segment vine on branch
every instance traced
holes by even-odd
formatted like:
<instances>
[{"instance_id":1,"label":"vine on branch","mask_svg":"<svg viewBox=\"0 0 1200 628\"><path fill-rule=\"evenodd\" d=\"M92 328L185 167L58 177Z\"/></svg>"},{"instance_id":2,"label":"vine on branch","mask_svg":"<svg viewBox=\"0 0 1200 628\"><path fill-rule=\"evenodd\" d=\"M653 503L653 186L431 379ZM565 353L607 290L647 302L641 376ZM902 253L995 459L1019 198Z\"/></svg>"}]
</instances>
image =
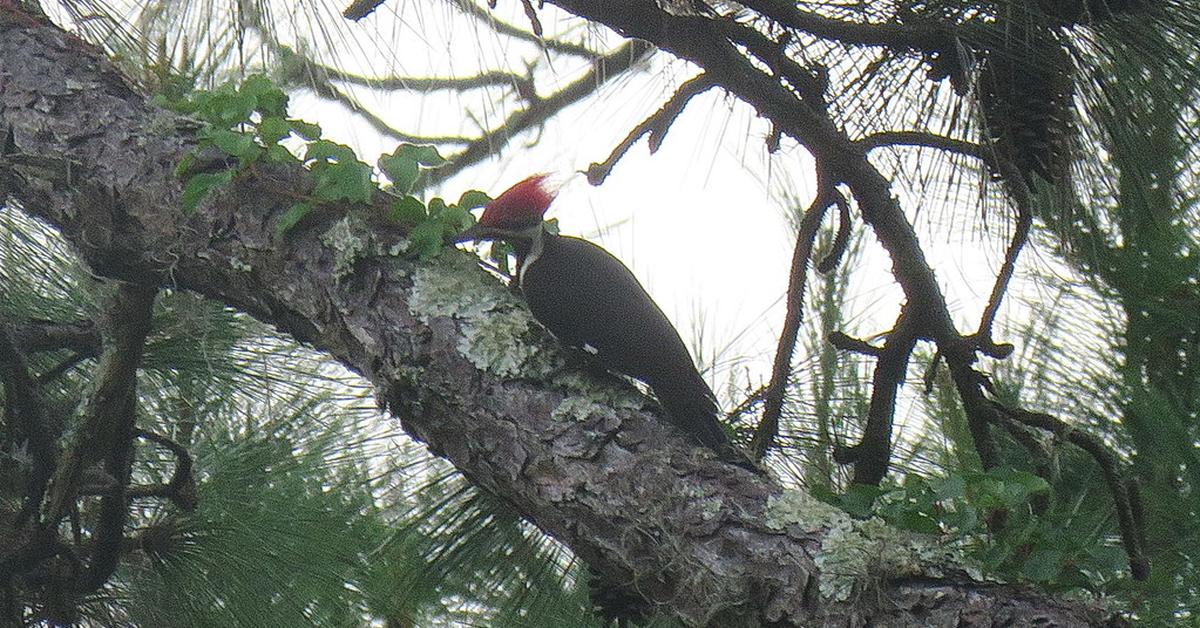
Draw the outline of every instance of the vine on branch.
<instances>
[{"instance_id":1,"label":"vine on branch","mask_svg":"<svg viewBox=\"0 0 1200 628\"><path fill-rule=\"evenodd\" d=\"M176 173L187 179L181 201L186 211L194 211L209 194L240 176L254 175L260 166L301 164L311 173L312 189L307 191L286 190L295 201L276 223L276 232L281 238L310 220L317 208L368 208L377 194L388 193L392 198L382 219L389 225L402 229L409 237L403 252L427 259L441 251L447 237L468 228L475 221L470 211L483 205L491 198L476 189L464 192L456 203L448 203L437 196L426 202L411 193L425 171L449 164L434 146L405 144L378 160L378 170L391 184L381 189L374 169L359 159L350 147L321 138L321 126L287 117L288 96L265 76L253 75L238 85L228 83L210 91L196 91L174 100L159 97L158 103L199 118L203 124L197 133L198 147L177 166Z\"/></svg>"}]
</instances>

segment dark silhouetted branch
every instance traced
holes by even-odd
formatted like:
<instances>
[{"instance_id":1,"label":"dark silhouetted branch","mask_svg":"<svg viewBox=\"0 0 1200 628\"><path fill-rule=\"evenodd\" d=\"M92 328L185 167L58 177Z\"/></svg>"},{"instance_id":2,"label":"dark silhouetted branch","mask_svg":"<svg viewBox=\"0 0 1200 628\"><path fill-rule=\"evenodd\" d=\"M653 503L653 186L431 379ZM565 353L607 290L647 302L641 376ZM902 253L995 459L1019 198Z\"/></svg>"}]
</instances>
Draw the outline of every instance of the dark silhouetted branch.
<instances>
[{"instance_id":1,"label":"dark silhouetted branch","mask_svg":"<svg viewBox=\"0 0 1200 628\"><path fill-rule=\"evenodd\" d=\"M501 125L484 133L482 137L474 140L463 150L449 157L450 164L430 171L418 185L425 187L435 185L468 167L498 153L501 147L519 134L540 125L556 113L594 93L600 86L629 69L653 50L653 46L643 41L632 41L621 46L614 51L594 61L592 69L583 76L557 92L547 97L537 99L524 108L510 114Z\"/></svg>"},{"instance_id":2,"label":"dark silhouetted branch","mask_svg":"<svg viewBox=\"0 0 1200 628\"><path fill-rule=\"evenodd\" d=\"M817 233L827 209L834 204L838 192L826 184L819 184L816 197L804 213L799 225L791 263L787 292L785 318L777 345L772 371L772 376L766 392L763 415L751 443L751 452L756 460L761 460L773 445L778 434L780 418L791 371L792 358L803 316L807 271Z\"/></svg>"},{"instance_id":3,"label":"dark silhouetted branch","mask_svg":"<svg viewBox=\"0 0 1200 628\"><path fill-rule=\"evenodd\" d=\"M872 389L868 407L867 418L860 441L856 445L834 449L834 460L840 464L854 464L853 482L857 484L878 485L886 473L889 465L894 412L898 389L903 382L907 367L918 336L919 314L910 302L903 307L894 328L888 335L883 347L879 350L872 378Z\"/></svg>"},{"instance_id":4,"label":"dark silhouetted branch","mask_svg":"<svg viewBox=\"0 0 1200 628\"><path fill-rule=\"evenodd\" d=\"M651 153L656 152L669 129L692 98L714 86L705 74L701 74L684 82L662 107L631 130L603 162L590 164L586 174L590 185L600 185L608 176L615 165L634 144L644 135L650 134L649 147Z\"/></svg>"},{"instance_id":5,"label":"dark silhouetted branch","mask_svg":"<svg viewBox=\"0 0 1200 628\"><path fill-rule=\"evenodd\" d=\"M22 521L36 513L50 479L55 470L58 454L55 443L58 436L49 426L44 410L45 406L40 394L40 388L29 372L23 356L5 326L0 326L0 378L4 393L4 420L9 444L27 442L31 459L31 467L25 490L25 504L17 521Z\"/></svg>"}]
</instances>

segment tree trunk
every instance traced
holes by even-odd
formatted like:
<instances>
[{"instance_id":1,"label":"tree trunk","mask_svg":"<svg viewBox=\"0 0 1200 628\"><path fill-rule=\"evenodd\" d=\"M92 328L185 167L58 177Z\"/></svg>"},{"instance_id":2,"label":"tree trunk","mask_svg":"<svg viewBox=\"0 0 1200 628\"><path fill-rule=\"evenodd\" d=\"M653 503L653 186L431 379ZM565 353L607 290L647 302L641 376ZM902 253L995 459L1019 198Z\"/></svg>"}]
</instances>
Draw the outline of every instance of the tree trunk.
<instances>
[{"instance_id":1,"label":"tree trunk","mask_svg":"<svg viewBox=\"0 0 1200 628\"><path fill-rule=\"evenodd\" d=\"M378 398L411 433L480 486L506 499L537 525L581 555L606 585L623 588L690 625L887 625L891 626L1104 625L1108 612L1021 588L974 582L933 539L895 531L874 521L858 522L797 492L783 491L763 478L724 463L665 428L638 393L620 382L597 379L571 367L519 303L465 253L449 250L426 264L392 254L403 238L369 226L362 211L323 207L324 217L282 239L275 234L279 218L310 183L302 169L278 169L241 177L188 214L180 208L181 183L173 168L193 147L193 123L150 105L96 49L65 32L0 14L0 192L10 206L54 224L98 275L192 291L222 301L336 357L376 385Z\"/></svg>"}]
</instances>

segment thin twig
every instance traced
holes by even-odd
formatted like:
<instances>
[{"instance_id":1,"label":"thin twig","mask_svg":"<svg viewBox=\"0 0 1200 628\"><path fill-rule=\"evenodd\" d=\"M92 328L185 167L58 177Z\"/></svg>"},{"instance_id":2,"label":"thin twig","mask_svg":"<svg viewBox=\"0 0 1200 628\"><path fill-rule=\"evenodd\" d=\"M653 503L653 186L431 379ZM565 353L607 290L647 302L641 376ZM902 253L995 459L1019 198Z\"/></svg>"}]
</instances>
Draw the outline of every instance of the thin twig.
<instances>
[{"instance_id":1,"label":"thin twig","mask_svg":"<svg viewBox=\"0 0 1200 628\"><path fill-rule=\"evenodd\" d=\"M852 221L848 202L843 195L839 194L834 198L839 210L839 226L829 251L817 266L818 273L825 274L833 270L840 261L848 248L852 227Z\"/></svg>"},{"instance_id":2,"label":"thin twig","mask_svg":"<svg viewBox=\"0 0 1200 628\"><path fill-rule=\"evenodd\" d=\"M536 44L548 51L573 55L590 59L597 59L603 55L585 46L555 39L542 39L526 30L497 19L490 11L469 0L457 0L453 4L466 14L485 23L497 34Z\"/></svg>"},{"instance_id":3,"label":"thin twig","mask_svg":"<svg viewBox=\"0 0 1200 628\"><path fill-rule=\"evenodd\" d=\"M656 111L632 129L626 136L611 152L604 162L593 163L589 166L586 174L590 185L600 185L608 176L615 165L640 138L648 133L650 137L648 144L651 153L656 152L666 134L692 97L704 92L715 86L705 73L701 73L680 85L673 95Z\"/></svg>"},{"instance_id":4,"label":"thin twig","mask_svg":"<svg viewBox=\"0 0 1200 628\"><path fill-rule=\"evenodd\" d=\"M448 157L450 164L428 171L416 185L422 189L432 186L491 156L498 154L504 145L519 134L540 124L567 107L595 93L602 85L631 68L654 49L652 45L636 39L621 46L611 53L596 60L591 70L578 79L552 95L538 99L524 108L512 113L497 127L484 133L480 138L472 140L463 150Z\"/></svg>"},{"instance_id":5,"label":"thin twig","mask_svg":"<svg viewBox=\"0 0 1200 628\"><path fill-rule=\"evenodd\" d=\"M990 355L998 348L1003 353L1007 346L1007 352L1001 357L1005 357L1012 352L1011 345L996 345L992 339L992 327L1011 278L1014 274L1019 255L1028 240L1033 218L1028 189L1018 177L1013 185L1007 186L1012 190L1017 210L1017 222L1013 236L1005 255L1005 259L998 274L975 336L981 350Z\"/></svg>"},{"instance_id":6,"label":"thin twig","mask_svg":"<svg viewBox=\"0 0 1200 628\"><path fill-rule=\"evenodd\" d=\"M995 161L991 152L975 143L924 131L883 131L870 134L853 143L869 150L879 148L898 146L914 146L934 148L974 158L979 160L989 167L993 166Z\"/></svg>"},{"instance_id":7,"label":"thin twig","mask_svg":"<svg viewBox=\"0 0 1200 628\"><path fill-rule=\"evenodd\" d=\"M871 344L864 340L852 337L840 331L834 330L829 333L826 340L837 349L874 357L878 357L882 353L883 349Z\"/></svg>"}]
</instances>

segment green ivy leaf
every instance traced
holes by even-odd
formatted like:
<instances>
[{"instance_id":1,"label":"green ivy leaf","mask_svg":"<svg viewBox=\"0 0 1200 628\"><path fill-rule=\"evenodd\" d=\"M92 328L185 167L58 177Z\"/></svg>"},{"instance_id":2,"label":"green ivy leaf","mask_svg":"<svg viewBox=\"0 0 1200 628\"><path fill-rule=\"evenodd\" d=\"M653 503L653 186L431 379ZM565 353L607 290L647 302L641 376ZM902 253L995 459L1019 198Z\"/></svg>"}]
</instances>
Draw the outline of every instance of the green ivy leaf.
<instances>
[{"instance_id":1,"label":"green ivy leaf","mask_svg":"<svg viewBox=\"0 0 1200 628\"><path fill-rule=\"evenodd\" d=\"M882 489L872 486L853 484L841 497L840 501L843 509L853 516L866 518L872 515L875 499L882 493Z\"/></svg>"},{"instance_id":2,"label":"green ivy leaf","mask_svg":"<svg viewBox=\"0 0 1200 628\"><path fill-rule=\"evenodd\" d=\"M392 182L395 188L400 192L406 194L410 191L418 178L420 173L420 167L416 160L397 154L383 155L377 162L380 169Z\"/></svg>"},{"instance_id":3,"label":"green ivy leaf","mask_svg":"<svg viewBox=\"0 0 1200 628\"><path fill-rule=\"evenodd\" d=\"M253 135L226 129L213 129L201 135L201 139L206 139L219 149L239 159L244 165L253 162L262 152L261 148L255 141Z\"/></svg>"},{"instance_id":4,"label":"green ivy leaf","mask_svg":"<svg viewBox=\"0 0 1200 628\"><path fill-rule=\"evenodd\" d=\"M930 513L917 510L906 510L897 517L893 522L895 524L906 529L920 533L931 534L940 534L942 531L936 519Z\"/></svg>"},{"instance_id":5,"label":"green ivy leaf","mask_svg":"<svg viewBox=\"0 0 1200 628\"><path fill-rule=\"evenodd\" d=\"M233 177L233 171L223 171L215 173L200 173L189 178L185 185L181 198L181 204L184 210L189 213L194 211L211 190L229 183Z\"/></svg>"},{"instance_id":6,"label":"green ivy leaf","mask_svg":"<svg viewBox=\"0 0 1200 628\"><path fill-rule=\"evenodd\" d=\"M463 193L459 199L457 205L468 210L482 207L492 200L490 196L481 191L475 190L470 190Z\"/></svg>"},{"instance_id":7,"label":"green ivy leaf","mask_svg":"<svg viewBox=\"0 0 1200 628\"><path fill-rule=\"evenodd\" d=\"M230 128L242 123L249 122L257 104L253 96L232 91L222 91L219 87L203 105L197 113L202 115L215 126L222 128Z\"/></svg>"},{"instance_id":8,"label":"green ivy leaf","mask_svg":"<svg viewBox=\"0 0 1200 628\"><path fill-rule=\"evenodd\" d=\"M288 102L288 96L266 76L257 74L249 77L243 81L239 89L239 94L253 100L255 109L265 116L277 116L282 117L286 116L286 110Z\"/></svg>"},{"instance_id":9,"label":"green ivy leaf","mask_svg":"<svg viewBox=\"0 0 1200 628\"><path fill-rule=\"evenodd\" d=\"M435 167L447 163L447 160L440 155L435 146L429 145L401 144L395 154L401 156L412 159L421 165Z\"/></svg>"},{"instance_id":10,"label":"green ivy leaf","mask_svg":"<svg viewBox=\"0 0 1200 628\"><path fill-rule=\"evenodd\" d=\"M291 126L293 132L298 136L307 141L315 141L320 139L322 132L321 127L315 123L311 123L296 119L288 119L287 121Z\"/></svg>"},{"instance_id":11,"label":"green ivy leaf","mask_svg":"<svg viewBox=\"0 0 1200 628\"><path fill-rule=\"evenodd\" d=\"M280 218L276 226L276 234L281 237L285 235L313 210L313 204L306 202L300 202L292 205Z\"/></svg>"},{"instance_id":12,"label":"green ivy leaf","mask_svg":"<svg viewBox=\"0 0 1200 628\"><path fill-rule=\"evenodd\" d=\"M317 140L308 145L305 156L305 161L315 161L358 162L357 157L353 150L349 147L338 143L327 140Z\"/></svg>"},{"instance_id":13,"label":"green ivy leaf","mask_svg":"<svg viewBox=\"0 0 1200 628\"><path fill-rule=\"evenodd\" d=\"M293 153L283 146L278 144L274 144L267 147L265 154L265 161L273 163L295 163L299 161Z\"/></svg>"},{"instance_id":14,"label":"green ivy leaf","mask_svg":"<svg viewBox=\"0 0 1200 628\"><path fill-rule=\"evenodd\" d=\"M371 180L372 168L361 162L353 160L327 164L314 170L317 183L313 195L324 201L332 201L345 200L353 202L369 202L376 188Z\"/></svg>"},{"instance_id":15,"label":"green ivy leaf","mask_svg":"<svg viewBox=\"0 0 1200 628\"><path fill-rule=\"evenodd\" d=\"M475 220L473 215L464 207L457 205L453 205L445 208L439 215L439 219L445 227L446 235L452 235L458 233L474 224Z\"/></svg>"},{"instance_id":16,"label":"green ivy leaf","mask_svg":"<svg viewBox=\"0 0 1200 628\"><path fill-rule=\"evenodd\" d=\"M420 200L412 196L406 196L395 201L392 205L388 215L389 219L398 224L405 227L410 228L414 227L427 219L428 214L424 205Z\"/></svg>"},{"instance_id":17,"label":"green ivy leaf","mask_svg":"<svg viewBox=\"0 0 1200 628\"><path fill-rule=\"evenodd\" d=\"M415 252L422 260L431 259L439 253L443 246L443 231L442 226L437 220L426 220L413 228L408 237L411 244L411 251Z\"/></svg>"},{"instance_id":18,"label":"green ivy leaf","mask_svg":"<svg viewBox=\"0 0 1200 628\"><path fill-rule=\"evenodd\" d=\"M256 130L259 137L264 145L274 145L291 135L292 131L292 126L286 119L276 116L264 117L256 126Z\"/></svg>"}]
</instances>

